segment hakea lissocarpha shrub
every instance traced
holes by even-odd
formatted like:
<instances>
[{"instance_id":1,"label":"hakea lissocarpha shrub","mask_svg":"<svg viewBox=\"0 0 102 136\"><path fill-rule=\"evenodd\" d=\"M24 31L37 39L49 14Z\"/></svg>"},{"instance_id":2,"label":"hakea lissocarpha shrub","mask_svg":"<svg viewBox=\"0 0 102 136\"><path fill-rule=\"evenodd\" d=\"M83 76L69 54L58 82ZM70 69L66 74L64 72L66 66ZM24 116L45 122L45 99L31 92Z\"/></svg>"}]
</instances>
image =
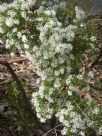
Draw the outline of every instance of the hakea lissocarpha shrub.
<instances>
[{"instance_id":1,"label":"hakea lissocarpha shrub","mask_svg":"<svg viewBox=\"0 0 102 136\"><path fill-rule=\"evenodd\" d=\"M88 83L91 77L93 79L93 75L92 71L84 70L80 72L83 63L87 57L87 51L95 46L94 41L96 41L96 37L91 31L87 29L87 24L84 20L85 14L82 10L77 7L74 8L75 15L72 22L65 23L62 16L60 16L60 11L63 11L63 15L65 15L67 8L62 8L62 4L56 5L49 7L40 6L39 9L33 12L31 11L32 3L36 2L32 0L27 1L21 0L15 0L13 3L0 5L0 42L4 44L8 48L10 48L14 53L16 48L22 53L25 53L28 58L36 65L37 71L36 71L40 78L36 81L39 85L39 89L32 94L32 103L36 111L37 115L41 122L46 122L46 120L51 118L54 114L62 124L64 126L61 131L62 135L79 135L84 136L88 128L92 128L96 130L97 133L102 133L102 122L100 122L100 118L101 112L100 108L95 104L92 98L89 93L90 87ZM85 94L82 98L80 94L82 90L85 90Z\"/></svg>"}]
</instances>

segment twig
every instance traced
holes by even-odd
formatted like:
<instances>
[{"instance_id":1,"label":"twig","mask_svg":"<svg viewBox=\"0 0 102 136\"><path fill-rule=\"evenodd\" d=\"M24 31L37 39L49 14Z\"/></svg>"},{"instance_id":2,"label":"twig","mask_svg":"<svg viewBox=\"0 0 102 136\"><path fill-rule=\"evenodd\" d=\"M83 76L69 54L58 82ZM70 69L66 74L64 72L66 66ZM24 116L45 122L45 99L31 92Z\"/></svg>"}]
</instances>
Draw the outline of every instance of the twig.
<instances>
[{"instance_id":1,"label":"twig","mask_svg":"<svg viewBox=\"0 0 102 136\"><path fill-rule=\"evenodd\" d=\"M46 132L43 136L47 136L51 131L56 130L56 128L61 127L59 126L63 126L63 124L60 124L58 125L54 128L53 128Z\"/></svg>"},{"instance_id":2,"label":"twig","mask_svg":"<svg viewBox=\"0 0 102 136\"><path fill-rule=\"evenodd\" d=\"M47 136L50 132L54 130L55 129L50 129L50 130L46 132L43 136Z\"/></svg>"},{"instance_id":3,"label":"twig","mask_svg":"<svg viewBox=\"0 0 102 136\"><path fill-rule=\"evenodd\" d=\"M55 135L56 136L58 136L56 130L57 129L54 129Z\"/></svg>"},{"instance_id":4,"label":"twig","mask_svg":"<svg viewBox=\"0 0 102 136\"><path fill-rule=\"evenodd\" d=\"M31 117L34 121L34 123L35 125L34 124L35 129L39 130L39 129L45 132L45 130L41 123L40 122L36 115L33 111L30 103L28 99L27 98L25 91L20 81L14 71L10 65L7 61L0 61L0 64L6 66L9 71L11 74L13 78L16 82L19 90L21 94L22 98L26 105L26 107L31 116Z\"/></svg>"},{"instance_id":5,"label":"twig","mask_svg":"<svg viewBox=\"0 0 102 136\"><path fill-rule=\"evenodd\" d=\"M51 119L51 125L50 123L51 128L54 128L56 124L56 118L54 114L53 115Z\"/></svg>"}]
</instances>

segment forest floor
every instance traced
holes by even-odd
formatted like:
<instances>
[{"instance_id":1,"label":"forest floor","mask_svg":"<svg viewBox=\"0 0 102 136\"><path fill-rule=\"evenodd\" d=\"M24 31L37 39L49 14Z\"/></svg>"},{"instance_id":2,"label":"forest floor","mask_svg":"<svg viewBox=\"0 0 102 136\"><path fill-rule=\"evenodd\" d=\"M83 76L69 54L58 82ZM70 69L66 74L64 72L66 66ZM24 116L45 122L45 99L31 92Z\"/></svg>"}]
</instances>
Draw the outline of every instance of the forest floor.
<instances>
[{"instance_id":1,"label":"forest floor","mask_svg":"<svg viewBox=\"0 0 102 136\"><path fill-rule=\"evenodd\" d=\"M17 113L16 112L13 108L10 107L8 102L6 93L7 93L5 89L3 90L4 89L0 90L0 136L21 136L21 135L18 130L18 127L16 121L16 117L15 117Z\"/></svg>"},{"instance_id":2,"label":"forest floor","mask_svg":"<svg viewBox=\"0 0 102 136\"><path fill-rule=\"evenodd\" d=\"M9 84L11 84L14 80L9 72L5 66L1 65L0 66L0 136L22 136L22 134L20 134L19 126L17 124L17 117L16 119L17 111L11 106L10 105L8 99L8 93L9 89L8 88ZM24 85L34 87L35 85L37 76L35 72L35 66L33 66L29 60L25 57L21 57L13 56L13 57L8 54L0 54L0 61L5 61L5 60L10 63L14 71L18 77L19 79L23 84Z\"/></svg>"}]
</instances>

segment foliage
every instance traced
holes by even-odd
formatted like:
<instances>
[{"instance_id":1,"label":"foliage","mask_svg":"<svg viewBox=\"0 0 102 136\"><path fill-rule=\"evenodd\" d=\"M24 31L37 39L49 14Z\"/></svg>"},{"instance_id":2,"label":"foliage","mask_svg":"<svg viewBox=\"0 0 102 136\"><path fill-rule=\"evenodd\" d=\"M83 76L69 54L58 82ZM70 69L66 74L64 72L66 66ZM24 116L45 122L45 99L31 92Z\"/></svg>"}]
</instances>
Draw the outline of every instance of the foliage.
<instances>
[{"instance_id":1,"label":"foliage","mask_svg":"<svg viewBox=\"0 0 102 136\"><path fill-rule=\"evenodd\" d=\"M100 108L94 102L90 95L90 89L89 82L93 75L92 71L88 70L81 70L85 61L88 56L87 51L96 48L96 38L95 34L89 27L89 23L86 23L85 18L85 13L78 6L68 8L66 4L62 3L52 7L42 6L36 11L31 11L32 2L31 0L27 1L21 0L15 0L14 2L8 5L4 3L1 7L0 14L0 41L5 44L6 48L10 48L14 52L17 47L21 53L25 53L28 58L35 64L37 69L37 73L40 77L39 86L39 90L38 90L32 94L32 103L37 113L37 117L39 118L41 122L45 122L47 120L52 118L53 114L57 117L64 127L61 131L62 135L75 135L75 134L84 136L88 128L95 129L96 133L101 133L102 124L99 118L101 114ZM81 92L85 89L85 95L82 99Z\"/></svg>"},{"instance_id":2,"label":"foliage","mask_svg":"<svg viewBox=\"0 0 102 136\"><path fill-rule=\"evenodd\" d=\"M33 121L30 113L27 109L26 103L24 102L22 98L16 83L14 81L13 83L9 85L9 88L7 94L7 98L9 102L10 106L12 106L12 108L14 108L17 112L17 114L15 118L16 118L18 127L18 132L19 130L21 134L25 136L29 136L34 133L34 123Z\"/></svg>"}]
</instances>

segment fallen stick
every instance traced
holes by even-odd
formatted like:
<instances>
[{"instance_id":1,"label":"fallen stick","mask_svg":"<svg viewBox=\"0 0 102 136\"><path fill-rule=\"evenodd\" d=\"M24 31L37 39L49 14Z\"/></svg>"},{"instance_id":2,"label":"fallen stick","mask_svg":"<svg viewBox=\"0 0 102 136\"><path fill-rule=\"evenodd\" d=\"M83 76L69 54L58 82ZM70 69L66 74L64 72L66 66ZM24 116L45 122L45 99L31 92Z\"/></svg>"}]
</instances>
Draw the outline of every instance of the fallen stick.
<instances>
[{"instance_id":1,"label":"fallen stick","mask_svg":"<svg viewBox=\"0 0 102 136\"><path fill-rule=\"evenodd\" d=\"M8 60L9 65L10 64L17 63L21 63L23 61L29 60L27 58L21 57L22 58L19 57L15 59L12 59Z\"/></svg>"}]
</instances>

